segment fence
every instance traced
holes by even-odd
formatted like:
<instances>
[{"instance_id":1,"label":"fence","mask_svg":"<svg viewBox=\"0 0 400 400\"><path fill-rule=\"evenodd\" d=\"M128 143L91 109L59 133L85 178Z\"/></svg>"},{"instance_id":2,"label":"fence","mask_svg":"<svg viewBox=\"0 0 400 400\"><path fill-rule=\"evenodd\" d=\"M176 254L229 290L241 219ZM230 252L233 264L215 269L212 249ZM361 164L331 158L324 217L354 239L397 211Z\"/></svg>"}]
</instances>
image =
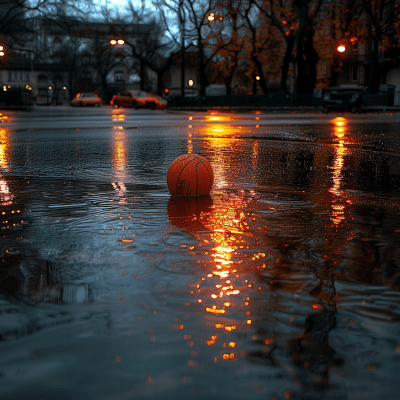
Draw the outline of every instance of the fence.
<instances>
[{"instance_id":1,"label":"fence","mask_svg":"<svg viewBox=\"0 0 400 400\"><path fill-rule=\"evenodd\" d=\"M198 97L175 97L168 99L169 108L192 107L224 107L228 108L235 107L263 107L286 106L314 106L318 107L323 105L323 99L315 97L313 93L300 93L296 94L274 93L269 94L247 95L202 96ZM400 106L400 92L389 91L367 92L362 92L362 103L363 107L374 106L380 106L384 107L391 106Z\"/></svg>"},{"instance_id":2,"label":"fence","mask_svg":"<svg viewBox=\"0 0 400 400\"><path fill-rule=\"evenodd\" d=\"M0 89L0 109L16 109L31 110L33 106L33 97L31 91L27 89L22 89L18 88L14 89L13 88L5 91Z\"/></svg>"}]
</instances>

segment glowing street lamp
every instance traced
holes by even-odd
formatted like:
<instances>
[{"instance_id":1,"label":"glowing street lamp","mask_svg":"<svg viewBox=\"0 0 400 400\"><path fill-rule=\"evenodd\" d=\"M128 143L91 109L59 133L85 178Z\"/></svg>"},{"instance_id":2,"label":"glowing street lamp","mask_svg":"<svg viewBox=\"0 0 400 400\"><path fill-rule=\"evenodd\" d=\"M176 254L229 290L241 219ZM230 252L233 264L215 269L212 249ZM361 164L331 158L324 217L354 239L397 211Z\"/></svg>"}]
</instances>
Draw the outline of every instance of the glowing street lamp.
<instances>
[{"instance_id":1,"label":"glowing street lamp","mask_svg":"<svg viewBox=\"0 0 400 400\"><path fill-rule=\"evenodd\" d=\"M208 20L210 21L214 21L215 17L214 13L212 13L208 16Z\"/></svg>"},{"instance_id":2,"label":"glowing street lamp","mask_svg":"<svg viewBox=\"0 0 400 400\"><path fill-rule=\"evenodd\" d=\"M189 86L193 86L194 82L191 78L188 82Z\"/></svg>"},{"instance_id":3,"label":"glowing street lamp","mask_svg":"<svg viewBox=\"0 0 400 400\"><path fill-rule=\"evenodd\" d=\"M337 48L338 52L342 53L345 52L346 48L344 45L339 45Z\"/></svg>"},{"instance_id":4,"label":"glowing street lamp","mask_svg":"<svg viewBox=\"0 0 400 400\"><path fill-rule=\"evenodd\" d=\"M122 39L111 39L109 42L110 44L114 46L118 44L118 45L122 45L126 42Z\"/></svg>"},{"instance_id":5,"label":"glowing street lamp","mask_svg":"<svg viewBox=\"0 0 400 400\"><path fill-rule=\"evenodd\" d=\"M5 54L3 50L4 50L3 46L0 46L0 57L4 56L4 54Z\"/></svg>"},{"instance_id":6,"label":"glowing street lamp","mask_svg":"<svg viewBox=\"0 0 400 400\"><path fill-rule=\"evenodd\" d=\"M255 78L258 82L260 80L260 76L257 75Z\"/></svg>"}]
</instances>

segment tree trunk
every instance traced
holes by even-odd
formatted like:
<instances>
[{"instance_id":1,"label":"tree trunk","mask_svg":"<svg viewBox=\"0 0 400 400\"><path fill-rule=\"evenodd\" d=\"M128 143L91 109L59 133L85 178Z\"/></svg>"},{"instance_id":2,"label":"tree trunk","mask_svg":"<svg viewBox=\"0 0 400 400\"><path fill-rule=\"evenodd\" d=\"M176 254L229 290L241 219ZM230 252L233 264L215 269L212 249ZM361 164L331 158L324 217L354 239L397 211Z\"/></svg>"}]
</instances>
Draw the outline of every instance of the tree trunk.
<instances>
[{"instance_id":1,"label":"tree trunk","mask_svg":"<svg viewBox=\"0 0 400 400\"><path fill-rule=\"evenodd\" d=\"M313 43L314 30L311 24L312 23L309 19L304 26L303 30L300 33L300 39L297 44L297 65L298 69L297 84L297 92L302 93L311 93L315 87L316 79L316 65L318 58L317 52L315 51Z\"/></svg>"},{"instance_id":2,"label":"tree trunk","mask_svg":"<svg viewBox=\"0 0 400 400\"><path fill-rule=\"evenodd\" d=\"M205 95L205 89L208 84L208 80L206 75L204 59L204 55L202 46L201 45L198 47L199 63L199 67L198 72L199 70L200 84L200 93L201 95Z\"/></svg>"},{"instance_id":3,"label":"tree trunk","mask_svg":"<svg viewBox=\"0 0 400 400\"><path fill-rule=\"evenodd\" d=\"M381 32L377 29L375 33L374 42L373 40L374 47L371 60L370 67L369 75L368 88L370 91L374 91L378 90L378 87L379 83L376 79L375 75L376 71L376 67L378 59L379 49L379 44L381 37Z\"/></svg>"},{"instance_id":4,"label":"tree trunk","mask_svg":"<svg viewBox=\"0 0 400 400\"><path fill-rule=\"evenodd\" d=\"M140 90L144 91L144 65L143 61L140 60Z\"/></svg>"},{"instance_id":5,"label":"tree trunk","mask_svg":"<svg viewBox=\"0 0 400 400\"><path fill-rule=\"evenodd\" d=\"M281 80L280 87L281 91L285 92L286 94L287 88L287 80L289 68L289 65L291 61L294 43L294 37L292 34L287 37L286 42L286 48L285 55L283 59L281 70L282 75L281 76Z\"/></svg>"},{"instance_id":6,"label":"tree trunk","mask_svg":"<svg viewBox=\"0 0 400 400\"><path fill-rule=\"evenodd\" d=\"M266 84L266 80L263 74L262 68L262 64L259 60L257 56L254 54L252 54L251 58L256 67L256 71L258 72L258 77L259 75L260 79L258 82L255 78L255 92L253 88L253 94L257 94L257 81L260 85L263 93L268 93L268 89Z\"/></svg>"}]
</instances>

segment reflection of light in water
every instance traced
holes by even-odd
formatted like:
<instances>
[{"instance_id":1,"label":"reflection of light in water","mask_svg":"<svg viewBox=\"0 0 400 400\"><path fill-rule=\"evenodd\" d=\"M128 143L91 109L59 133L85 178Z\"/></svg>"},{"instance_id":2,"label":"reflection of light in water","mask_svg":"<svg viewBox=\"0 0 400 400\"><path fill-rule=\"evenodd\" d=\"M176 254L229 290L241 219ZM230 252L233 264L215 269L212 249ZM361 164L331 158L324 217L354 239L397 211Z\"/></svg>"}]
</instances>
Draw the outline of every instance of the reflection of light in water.
<instances>
[{"instance_id":1,"label":"reflection of light in water","mask_svg":"<svg viewBox=\"0 0 400 400\"><path fill-rule=\"evenodd\" d=\"M247 259L242 249L246 248L246 241L252 236L247 233L247 215L242 211L249 201L239 196L230 195L229 198L214 198L214 208L202 222L209 231L209 239L204 239L204 243L213 243L212 247L207 247L203 257L208 260L205 272L200 282L196 285L197 293L197 303L202 304L207 324L213 327L215 331L206 341L206 346L222 345L222 353L214 358L214 362L221 360L231 360L237 358L237 353L231 351L239 345L230 338L226 340L228 334L234 331L243 329L247 326L252 324L251 312L248 306L252 300L250 291L253 285L249 280L244 278L250 265L242 266L243 262ZM260 254L252 257L252 265L257 263L260 258L266 256Z\"/></svg>"},{"instance_id":2,"label":"reflection of light in water","mask_svg":"<svg viewBox=\"0 0 400 400\"><path fill-rule=\"evenodd\" d=\"M0 168L6 171L9 167L9 150L8 145L10 141L7 129L0 128ZM9 188L8 183L0 174L0 202L3 206L12 204L13 196Z\"/></svg>"},{"instance_id":3,"label":"reflection of light in water","mask_svg":"<svg viewBox=\"0 0 400 400\"><path fill-rule=\"evenodd\" d=\"M112 160L113 170L115 171L115 175L118 181L112 183L114 189L118 192L118 196L121 197L120 203L125 203L125 199L123 198L125 195L127 190L124 183L126 176L125 169L127 165L127 140L125 131L121 130L120 131L120 127L114 127L112 147L113 147Z\"/></svg>"},{"instance_id":4,"label":"reflection of light in water","mask_svg":"<svg viewBox=\"0 0 400 400\"><path fill-rule=\"evenodd\" d=\"M12 203L13 197L14 197L9 189L7 181L4 178L3 180L1 174L0 176L0 204L4 206L13 204Z\"/></svg>"},{"instance_id":5,"label":"reflection of light in water","mask_svg":"<svg viewBox=\"0 0 400 400\"><path fill-rule=\"evenodd\" d=\"M212 112L210 115L206 115L205 117L205 121L229 121L233 119L229 116L225 115L218 115L218 113L216 113Z\"/></svg>"},{"instance_id":6,"label":"reflection of light in water","mask_svg":"<svg viewBox=\"0 0 400 400\"><path fill-rule=\"evenodd\" d=\"M334 127L339 127L347 125L347 119L343 117L337 117L331 120L331 122L336 126Z\"/></svg>"},{"instance_id":7,"label":"reflection of light in water","mask_svg":"<svg viewBox=\"0 0 400 400\"><path fill-rule=\"evenodd\" d=\"M189 139L187 141L187 153L192 153L193 151L193 146L192 141L193 140Z\"/></svg>"},{"instance_id":8,"label":"reflection of light in water","mask_svg":"<svg viewBox=\"0 0 400 400\"><path fill-rule=\"evenodd\" d=\"M122 113L121 113L116 112L112 114L112 121L115 122L121 121L125 121L125 119L126 115Z\"/></svg>"},{"instance_id":9,"label":"reflection of light in water","mask_svg":"<svg viewBox=\"0 0 400 400\"><path fill-rule=\"evenodd\" d=\"M335 124L334 127L334 134L338 140L338 142L335 146L335 154L333 168L333 185L328 191L336 196L341 196L343 192L342 192L341 188L342 182L342 172L344 164L344 158L347 152L347 148L345 146L345 141L342 139L345 137L347 120L341 117L338 117L331 121ZM332 215L331 220L335 225L339 225L344 219L345 204L341 204L336 202L331 205L332 209Z\"/></svg>"},{"instance_id":10,"label":"reflection of light in water","mask_svg":"<svg viewBox=\"0 0 400 400\"><path fill-rule=\"evenodd\" d=\"M9 157L8 150L8 144L10 140L8 136L8 133L6 129L1 128L0 131L0 168L5 169L9 168L8 167L8 155Z\"/></svg>"},{"instance_id":11,"label":"reflection of light in water","mask_svg":"<svg viewBox=\"0 0 400 400\"><path fill-rule=\"evenodd\" d=\"M258 160L259 152L259 141L254 141L252 146L251 153L252 163L253 169L253 173L255 173L257 169Z\"/></svg>"},{"instance_id":12,"label":"reflection of light in water","mask_svg":"<svg viewBox=\"0 0 400 400\"><path fill-rule=\"evenodd\" d=\"M207 143L210 147L210 161L213 167L214 173L214 186L217 188L223 188L229 186L225 174L231 167L230 162L233 157L227 157L225 153L229 150L230 154L235 154L234 147L238 146L239 142L236 140L227 136L239 135L244 129L240 126L232 126L220 124L208 124L203 127L201 134L207 138ZM239 155L240 151L238 151Z\"/></svg>"}]
</instances>

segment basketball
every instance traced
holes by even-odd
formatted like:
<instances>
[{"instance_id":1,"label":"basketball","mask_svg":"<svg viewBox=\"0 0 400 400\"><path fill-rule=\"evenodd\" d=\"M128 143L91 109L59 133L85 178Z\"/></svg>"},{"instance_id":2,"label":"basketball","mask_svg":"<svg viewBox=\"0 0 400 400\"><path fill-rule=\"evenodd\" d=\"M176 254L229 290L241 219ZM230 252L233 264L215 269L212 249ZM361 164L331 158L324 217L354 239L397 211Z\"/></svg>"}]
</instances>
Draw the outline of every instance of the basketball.
<instances>
[{"instance_id":1,"label":"basketball","mask_svg":"<svg viewBox=\"0 0 400 400\"><path fill-rule=\"evenodd\" d=\"M167 173L167 185L171 194L175 196L203 196L208 194L213 186L214 176L211 165L205 157L191 153L177 157L171 164Z\"/></svg>"}]
</instances>

